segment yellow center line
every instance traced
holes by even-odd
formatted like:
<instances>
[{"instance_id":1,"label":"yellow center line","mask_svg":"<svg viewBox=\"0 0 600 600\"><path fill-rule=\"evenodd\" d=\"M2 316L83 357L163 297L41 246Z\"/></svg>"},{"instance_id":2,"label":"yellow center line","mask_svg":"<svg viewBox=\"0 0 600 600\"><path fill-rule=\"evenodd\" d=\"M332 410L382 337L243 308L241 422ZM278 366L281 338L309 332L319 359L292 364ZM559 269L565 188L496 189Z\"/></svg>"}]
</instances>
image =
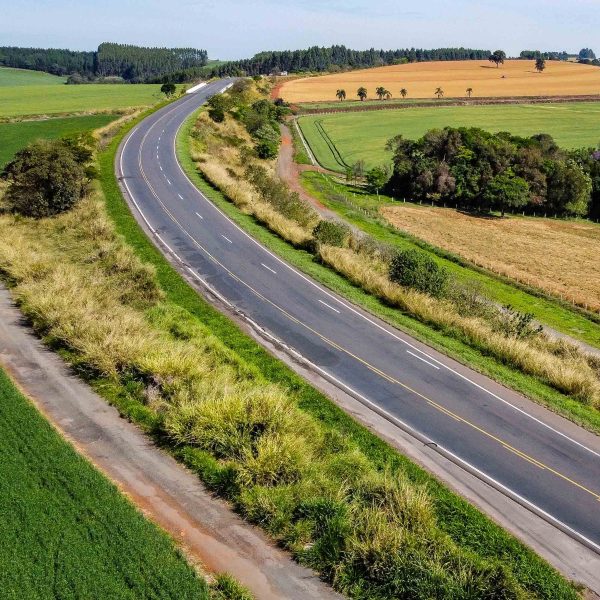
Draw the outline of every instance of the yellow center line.
<instances>
[{"instance_id":1,"label":"yellow center line","mask_svg":"<svg viewBox=\"0 0 600 600\"><path fill-rule=\"evenodd\" d=\"M162 201L147 178L141 162L141 148L150 131L150 129L144 137L140 146L138 161L140 170L143 178L151 192L166 213L185 235L216 264L260 299L269 304L293 322L303 327L318 337L330 346L354 359L382 378L389 382L397 385L409 392L424 400L436 409L459 422L463 423L487 437L524 460L548 471L563 480L588 493L600 501L600 495L565 475L512 446L512 445L468 420L460 416L392 376L391 376L325 336L289 313L284 309L266 297L236 275L215 257L190 234L187 230L175 217Z\"/></svg>"}]
</instances>

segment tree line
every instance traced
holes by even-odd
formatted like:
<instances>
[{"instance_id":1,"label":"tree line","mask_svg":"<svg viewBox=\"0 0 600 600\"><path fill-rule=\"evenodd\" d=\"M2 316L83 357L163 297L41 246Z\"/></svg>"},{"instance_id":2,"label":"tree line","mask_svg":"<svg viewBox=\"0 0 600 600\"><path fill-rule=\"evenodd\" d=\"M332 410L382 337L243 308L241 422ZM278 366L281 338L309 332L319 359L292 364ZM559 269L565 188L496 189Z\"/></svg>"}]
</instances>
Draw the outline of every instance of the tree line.
<instances>
[{"instance_id":1,"label":"tree line","mask_svg":"<svg viewBox=\"0 0 600 600\"><path fill-rule=\"evenodd\" d=\"M249 59L228 62L218 66L210 71L210 76L264 75L284 71L297 73L304 72L319 72L372 67L413 62L460 60L486 60L492 52L483 50L464 48L444 48L428 50L415 48L392 50L352 50L340 44L329 47L313 47L303 50L262 52Z\"/></svg>"},{"instance_id":2,"label":"tree line","mask_svg":"<svg viewBox=\"0 0 600 600\"><path fill-rule=\"evenodd\" d=\"M550 216L577 216L600 218L600 151L594 149L562 150L550 135L540 134L527 138L516 136L506 132L493 134L477 128L447 128L429 130L423 137L416 141L397 136L389 141L387 147L393 154L393 172L384 186L385 192L397 198L410 198L411 200L455 204L466 209L480 211L498 210L503 213L507 210Z\"/></svg>"},{"instance_id":3,"label":"tree line","mask_svg":"<svg viewBox=\"0 0 600 600\"><path fill-rule=\"evenodd\" d=\"M11 47L0 47L0 65L4 66L42 71L57 75L70 76L69 83L81 83L89 81L117 78L131 83L146 82L169 76L173 72L200 68L207 64L207 51L193 48L153 48L111 43L102 43L95 52Z\"/></svg>"},{"instance_id":4,"label":"tree line","mask_svg":"<svg viewBox=\"0 0 600 600\"><path fill-rule=\"evenodd\" d=\"M575 59L577 62L585 64L591 64L595 66L600 66L600 62L597 58L593 50L589 48L582 48L578 54L570 54L565 51L555 52L557 51L548 51L544 52L537 50L523 50L520 54L520 59L533 60L542 59L552 61L566 61L570 59Z\"/></svg>"},{"instance_id":5,"label":"tree line","mask_svg":"<svg viewBox=\"0 0 600 600\"><path fill-rule=\"evenodd\" d=\"M60 76L64 76L76 73L86 76L93 75L96 71L97 52L75 51L63 49L48 49L13 47L0 47L0 65L9 67L41 71Z\"/></svg>"}]
</instances>

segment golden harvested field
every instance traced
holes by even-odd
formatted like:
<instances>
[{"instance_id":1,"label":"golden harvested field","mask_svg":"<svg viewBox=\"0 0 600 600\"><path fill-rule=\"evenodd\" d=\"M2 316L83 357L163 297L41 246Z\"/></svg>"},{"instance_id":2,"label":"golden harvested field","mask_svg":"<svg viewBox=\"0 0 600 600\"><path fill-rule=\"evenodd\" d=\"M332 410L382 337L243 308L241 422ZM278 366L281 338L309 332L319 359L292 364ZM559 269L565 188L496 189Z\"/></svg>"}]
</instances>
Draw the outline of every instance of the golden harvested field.
<instances>
[{"instance_id":1,"label":"golden harvested field","mask_svg":"<svg viewBox=\"0 0 600 600\"><path fill-rule=\"evenodd\" d=\"M600 67L567 62L547 61L545 71L540 74L534 70L534 61L509 60L498 68L487 61L446 61L415 63L381 67L322 76L297 79L283 83L278 94L288 102L336 101L336 90L342 88L346 90L348 100L356 100L356 91L361 85L367 88L370 100L375 98L375 89L379 86L385 86L392 94L393 98L400 98L399 90L406 87L409 98L433 98L436 87L442 87L446 97L465 97L467 88L473 88L473 97L550 96L583 95L600 95Z\"/></svg>"},{"instance_id":2,"label":"golden harvested field","mask_svg":"<svg viewBox=\"0 0 600 600\"><path fill-rule=\"evenodd\" d=\"M591 223L535 218L482 218L468 215L449 209L404 205L381 207L381 213L394 226L424 240L433 245L445 249L474 263L511 278L530 284L554 295L560 295L596 311L600 311L600 261L597 256L600 245L600 226Z\"/></svg>"}]
</instances>

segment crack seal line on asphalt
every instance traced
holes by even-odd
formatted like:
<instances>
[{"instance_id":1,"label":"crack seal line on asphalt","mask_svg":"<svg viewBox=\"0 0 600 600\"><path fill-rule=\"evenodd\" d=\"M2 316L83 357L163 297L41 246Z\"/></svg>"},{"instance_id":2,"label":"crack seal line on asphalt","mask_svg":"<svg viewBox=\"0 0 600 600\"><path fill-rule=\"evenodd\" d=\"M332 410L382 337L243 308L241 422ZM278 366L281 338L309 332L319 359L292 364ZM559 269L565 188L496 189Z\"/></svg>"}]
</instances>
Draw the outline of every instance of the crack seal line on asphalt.
<instances>
[{"instance_id":1,"label":"crack seal line on asphalt","mask_svg":"<svg viewBox=\"0 0 600 600\"><path fill-rule=\"evenodd\" d=\"M140 144L140 149L138 155L138 165L143 178L150 191L170 218L186 236L216 264L255 295L283 314L293 322L305 328L332 347L356 360L387 381L400 387L422 399L442 413L468 426L528 462L540 465L557 477L600 500L600 495L556 470L540 462L514 447L500 438L453 412L404 383L376 367L335 342L301 321L256 290L249 284L236 275L215 257L187 231L166 206L156 192L146 176L141 160L141 151L144 143L152 128L152 126L145 135Z\"/></svg>"}]
</instances>

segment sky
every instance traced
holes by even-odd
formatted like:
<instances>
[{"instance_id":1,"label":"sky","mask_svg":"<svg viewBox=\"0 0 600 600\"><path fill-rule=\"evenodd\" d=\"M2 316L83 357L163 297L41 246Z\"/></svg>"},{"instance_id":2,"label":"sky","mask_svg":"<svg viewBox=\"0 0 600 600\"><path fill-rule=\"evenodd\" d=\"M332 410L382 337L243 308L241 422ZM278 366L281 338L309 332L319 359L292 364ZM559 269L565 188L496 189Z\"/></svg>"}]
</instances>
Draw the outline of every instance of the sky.
<instances>
[{"instance_id":1,"label":"sky","mask_svg":"<svg viewBox=\"0 0 600 600\"><path fill-rule=\"evenodd\" d=\"M342 0L293 2L286 0L0 0L0 45L51 47L92 50L101 42L108 41L153 46L207 48L210 58L229 59L249 57L261 50L299 49L314 45L343 44L354 49L419 47L426 48L461 46L493 50L504 49L510 57L525 49L578 51L583 47L591 47L600 55L600 0L428 0L424 2Z\"/></svg>"}]
</instances>

